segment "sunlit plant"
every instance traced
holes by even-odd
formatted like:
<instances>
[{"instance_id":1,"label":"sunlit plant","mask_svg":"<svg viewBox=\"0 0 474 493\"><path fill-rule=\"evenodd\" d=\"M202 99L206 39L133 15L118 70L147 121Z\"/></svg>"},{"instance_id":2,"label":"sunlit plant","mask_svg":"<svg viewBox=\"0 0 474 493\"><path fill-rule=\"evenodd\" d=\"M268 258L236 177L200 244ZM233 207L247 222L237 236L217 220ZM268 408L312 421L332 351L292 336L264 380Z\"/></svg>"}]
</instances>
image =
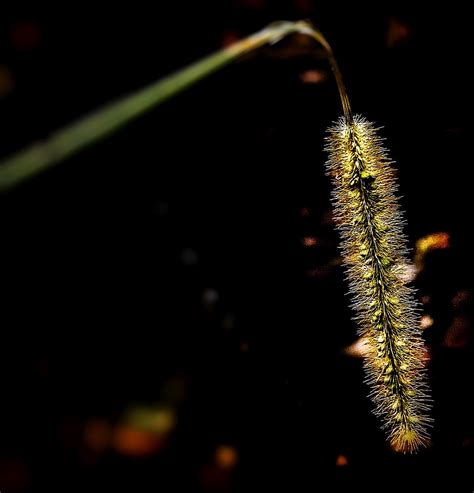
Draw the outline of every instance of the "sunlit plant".
<instances>
[{"instance_id":1,"label":"sunlit plant","mask_svg":"<svg viewBox=\"0 0 474 493\"><path fill-rule=\"evenodd\" d=\"M329 130L328 143L329 158L327 168L334 187L333 197L335 217L342 239L342 256L345 264L360 334L367 341L365 367L376 414L381 416L392 446L396 451L411 452L429 442L427 430L430 420L428 413L430 401L427 388L424 365L424 347L413 289L407 286L405 270L408 263L402 216L396 198L396 185L393 169L374 126L363 118L347 115Z\"/></svg>"}]
</instances>

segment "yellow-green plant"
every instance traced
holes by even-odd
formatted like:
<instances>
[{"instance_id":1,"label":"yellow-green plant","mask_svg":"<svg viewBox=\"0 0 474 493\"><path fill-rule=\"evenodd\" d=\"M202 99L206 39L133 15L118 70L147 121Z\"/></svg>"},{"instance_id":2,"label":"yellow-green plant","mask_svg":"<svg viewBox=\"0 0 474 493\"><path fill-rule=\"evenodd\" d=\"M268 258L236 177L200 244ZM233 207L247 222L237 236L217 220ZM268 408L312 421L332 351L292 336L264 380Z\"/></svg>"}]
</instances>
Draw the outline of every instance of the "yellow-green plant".
<instances>
[{"instance_id":1,"label":"yellow-green plant","mask_svg":"<svg viewBox=\"0 0 474 493\"><path fill-rule=\"evenodd\" d=\"M334 215L342 237L342 255L345 264L360 334L367 342L368 352L365 359L367 378L376 407L375 412L382 418L392 446L396 451L411 452L428 443L429 400L424 367L424 348L416 303L413 290L407 285L405 271L408 264L406 242L403 232L403 221L395 193L397 188L393 169L374 126L362 117L352 118L350 114L339 120L335 126L329 129L328 144L329 157L327 169L333 183Z\"/></svg>"},{"instance_id":2,"label":"yellow-green plant","mask_svg":"<svg viewBox=\"0 0 474 493\"><path fill-rule=\"evenodd\" d=\"M403 231L403 220L396 196L397 187L394 170L373 124L359 116L353 117L349 100L336 59L328 42L318 30L307 25L306 32L325 47L338 88L344 115L328 132L327 145L329 156L326 167L333 184L334 217L341 235L343 260L345 265L360 334L367 343L365 366L371 397L375 404L375 413L381 418L392 447L399 452L413 452L429 443L428 428L431 422L429 415L430 401L424 358L425 353L414 290L407 285L406 269L408 265L406 241Z\"/></svg>"},{"instance_id":3,"label":"yellow-green plant","mask_svg":"<svg viewBox=\"0 0 474 493\"><path fill-rule=\"evenodd\" d=\"M310 36L323 46L327 54L340 94L344 116L329 130L328 143L329 159L326 167L334 185L335 218L341 232L343 257L346 267L360 333L368 343L368 352L365 363L376 414L381 416L392 446L398 451L411 452L428 443L429 399L423 361L424 351L413 290L405 284L404 271L408 262L403 231L403 222L395 194L396 186L393 170L374 126L361 117L353 117L348 98L336 60L329 44L322 34L306 22L278 22L175 73L135 93L105 107L59 131L46 141L21 151L0 163L0 193L45 170L114 132L126 124L242 55L267 43L273 43L290 34L298 33Z\"/></svg>"}]
</instances>

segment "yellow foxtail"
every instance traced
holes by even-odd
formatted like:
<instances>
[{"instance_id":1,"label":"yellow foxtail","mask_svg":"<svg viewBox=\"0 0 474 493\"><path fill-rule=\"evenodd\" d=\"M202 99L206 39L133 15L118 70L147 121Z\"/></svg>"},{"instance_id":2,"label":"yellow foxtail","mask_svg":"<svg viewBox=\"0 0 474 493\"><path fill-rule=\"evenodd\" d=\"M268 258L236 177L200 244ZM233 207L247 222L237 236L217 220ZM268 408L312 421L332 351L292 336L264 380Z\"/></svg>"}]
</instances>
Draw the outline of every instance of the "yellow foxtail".
<instances>
[{"instance_id":1,"label":"yellow foxtail","mask_svg":"<svg viewBox=\"0 0 474 493\"><path fill-rule=\"evenodd\" d=\"M407 284L405 272L408 264L405 237L403 233L403 221L396 195L397 186L393 168L374 126L362 117L343 117L329 132L327 139L329 155L327 170L333 184L334 217L342 239L342 251L360 335L367 341L368 351L365 360L367 380L371 388L371 397L375 404L375 412L382 420L392 446L396 451L413 452L430 441L428 433L430 400L424 365L424 348L414 290Z\"/></svg>"}]
</instances>

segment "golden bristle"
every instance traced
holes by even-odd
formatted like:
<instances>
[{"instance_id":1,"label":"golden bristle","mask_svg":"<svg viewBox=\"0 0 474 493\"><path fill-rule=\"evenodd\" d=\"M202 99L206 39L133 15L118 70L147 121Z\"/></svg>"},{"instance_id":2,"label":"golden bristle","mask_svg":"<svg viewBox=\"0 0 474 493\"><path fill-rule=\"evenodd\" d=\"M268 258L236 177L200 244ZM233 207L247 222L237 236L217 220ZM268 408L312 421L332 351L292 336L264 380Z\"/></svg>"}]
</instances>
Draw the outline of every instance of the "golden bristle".
<instances>
[{"instance_id":1,"label":"golden bristle","mask_svg":"<svg viewBox=\"0 0 474 493\"><path fill-rule=\"evenodd\" d=\"M403 221L395 193L397 186L391 164L373 125L363 118L358 116L352 119L341 118L335 126L329 129L328 144L329 157L327 169L334 186L333 198L336 222L341 233L343 258L346 268L360 335L365 338L370 349L365 360L367 380L371 388L371 397L375 404L375 413L381 417L392 447L400 452L413 452L429 443L427 428L431 421L428 415L430 404L422 355L424 350L417 308L413 290L400 273L407 262L406 242L403 232Z\"/></svg>"}]
</instances>

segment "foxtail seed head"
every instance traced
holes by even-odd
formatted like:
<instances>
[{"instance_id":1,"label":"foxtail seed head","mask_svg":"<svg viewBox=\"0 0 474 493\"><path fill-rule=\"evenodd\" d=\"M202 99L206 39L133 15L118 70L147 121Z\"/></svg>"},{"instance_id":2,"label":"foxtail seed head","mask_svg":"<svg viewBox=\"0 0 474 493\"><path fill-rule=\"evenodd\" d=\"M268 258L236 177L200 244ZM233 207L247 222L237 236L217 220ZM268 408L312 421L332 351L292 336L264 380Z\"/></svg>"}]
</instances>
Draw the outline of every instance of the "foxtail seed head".
<instances>
[{"instance_id":1,"label":"foxtail seed head","mask_svg":"<svg viewBox=\"0 0 474 493\"><path fill-rule=\"evenodd\" d=\"M345 264L360 334L368 341L368 351L365 360L366 373L377 415L381 417L392 447L400 452L413 452L429 443L427 428L431 421L428 415L430 400L423 359L424 348L413 289L407 285L401 274L407 262L406 240L403 234L403 220L395 194L397 187L390 161L373 125L359 115L350 121L342 117L329 131L327 148L329 155L327 170L334 186L333 197L335 219L341 234L343 259Z\"/></svg>"}]
</instances>

